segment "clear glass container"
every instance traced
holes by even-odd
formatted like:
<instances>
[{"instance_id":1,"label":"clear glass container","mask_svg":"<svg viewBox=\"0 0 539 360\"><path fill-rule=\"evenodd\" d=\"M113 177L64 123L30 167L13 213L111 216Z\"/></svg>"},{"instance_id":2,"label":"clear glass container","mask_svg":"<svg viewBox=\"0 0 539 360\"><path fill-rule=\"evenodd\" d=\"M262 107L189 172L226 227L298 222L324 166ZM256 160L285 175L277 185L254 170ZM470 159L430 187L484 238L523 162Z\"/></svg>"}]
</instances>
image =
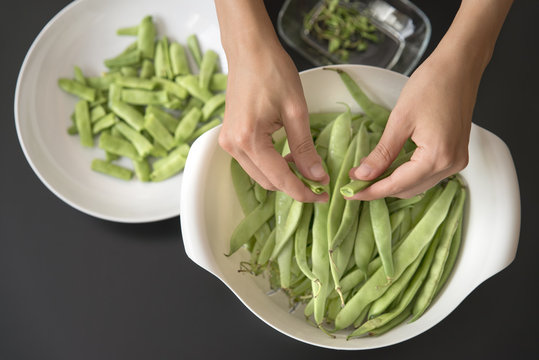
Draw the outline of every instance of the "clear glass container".
<instances>
[{"instance_id":1,"label":"clear glass container","mask_svg":"<svg viewBox=\"0 0 539 360\"><path fill-rule=\"evenodd\" d=\"M357 8L364 15L375 25L381 35L379 42L372 43L363 51L351 51L347 63L369 65L386 68L407 75L415 68L425 51L431 36L431 24L426 15L417 7L408 0L351 0L345 5ZM315 66L319 66L344 63L341 59L327 50L327 43L321 41L305 30L303 26L305 15L314 9L314 14L321 4L322 0L287 0L283 5L279 13L277 27L279 35L286 43L297 51Z\"/></svg>"}]
</instances>

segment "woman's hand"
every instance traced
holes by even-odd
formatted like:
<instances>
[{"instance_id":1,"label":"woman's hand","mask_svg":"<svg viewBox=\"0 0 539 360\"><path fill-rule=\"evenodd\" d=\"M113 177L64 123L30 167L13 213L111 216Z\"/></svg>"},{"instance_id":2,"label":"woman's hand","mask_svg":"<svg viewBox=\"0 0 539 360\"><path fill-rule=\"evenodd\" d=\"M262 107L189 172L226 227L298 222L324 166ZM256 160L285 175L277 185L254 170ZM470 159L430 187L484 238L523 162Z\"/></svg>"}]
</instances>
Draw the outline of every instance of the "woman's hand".
<instances>
[{"instance_id":1,"label":"woman's hand","mask_svg":"<svg viewBox=\"0 0 539 360\"><path fill-rule=\"evenodd\" d=\"M224 45L228 60L229 74L227 87L225 116L219 139L220 146L234 157L251 177L266 189L283 191L295 199L305 202L328 201L328 194L316 195L297 178L289 168L287 160L293 161L304 176L310 179L326 183L330 180L322 166L321 159L315 149L310 131L307 107L298 73L291 59L281 46L260 0L239 0L234 2L224 1L216 1ZM285 128L291 152L286 159L274 149L271 135L281 127ZM237 31L233 17L238 15L244 11L241 32ZM258 23L251 27L248 19L257 19ZM228 13L232 5L236 6L233 13Z\"/></svg>"},{"instance_id":2,"label":"woman's hand","mask_svg":"<svg viewBox=\"0 0 539 360\"><path fill-rule=\"evenodd\" d=\"M374 184L354 196L350 199L369 200L390 196L408 198L427 190L441 180L463 169L468 164L468 147L472 116L477 92L482 74L491 57L498 34L513 0L464 0L452 25L436 49L414 73L406 84L390 116L383 134L377 146L361 163L359 167L350 170L351 179L372 180L381 175L397 156L407 139L411 138L417 147L410 161L397 168L392 175Z\"/></svg>"}]
</instances>

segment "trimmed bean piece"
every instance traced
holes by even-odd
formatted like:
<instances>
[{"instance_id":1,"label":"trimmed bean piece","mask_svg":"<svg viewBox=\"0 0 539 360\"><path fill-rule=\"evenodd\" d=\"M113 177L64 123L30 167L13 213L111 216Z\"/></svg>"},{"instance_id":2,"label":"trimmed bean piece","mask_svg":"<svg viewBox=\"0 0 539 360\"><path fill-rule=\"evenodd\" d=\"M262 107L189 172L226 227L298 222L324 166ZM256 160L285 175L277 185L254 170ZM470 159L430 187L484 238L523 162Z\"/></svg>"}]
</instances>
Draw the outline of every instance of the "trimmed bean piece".
<instances>
[{"instance_id":1,"label":"trimmed bean piece","mask_svg":"<svg viewBox=\"0 0 539 360\"><path fill-rule=\"evenodd\" d=\"M75 107L75 121L81 145L87 147L93 147L94 145L93 136L91 126L89 109L87 101L83 100L79 100Z\"/></svg>"},{"instance_id":2,"label":"trimmed bean piece","mask_svg":"<svg viewBox=\"0 0 539 360\"><path fill-rule=\"evenodd\" d=\"M228 74L218 73L214 73L211 78L209 87L210 91L215 92L225 91L227 87Z\"/></svg>"},{"instance_id":3,"label":"trimmed bean piece","mask_svg":"<svg viewBox=\"0 0 539 360\"><path fill-rule=\"evenodd\" d=\"M179 84L170 80L155 77L154 80L155 81L160 85L160 87L170 94L175 96L180 99L185 99L187 98L189 94L185 88L184 88Z\"/></svg>"},{"instance_id":4,"label":"trimmed bean piece","mask_svg":"<svg viewBox=\"0 0 539 360\"><path fill-rule=\"evenodd\" d=\"M219 107L225 103L225 94L223 93L219 93L208 99L202 108L202 117L203 121L208 121L211 116Z\"/></svg>"},{"instance_id":5,"label":"trimmed bean piece","mask_svg":"<svg viewBox=\"0 0 539 360\"><path fill-rule=\"evenodd\" d=\"M65 78L59 78L58 83L59 87L66 92L75 95L81 99L86 100L91 102L95 100L96 96L96 90L92 88L73 80Z\"/></svg>"},{"instance_id":6,"label":"trimmed bean piece","mask_svg":"<svg viewBox=\"0 0 539 360\"><path fill-rule=\"evenodd\" d=\"M131 76L120 76L115 79L115 82L122 87L149 90L154 90L158 85L157 81ZM144 60L147 61L149 60Z\"/></svg>"},{"instance_id":7,"label":"trimmed bean piece","mask_svg":"<svg viewBox=\"0 0 539 360\"><path fill-rule=\"evenodd\" d=\"M213 74L215 71L217 66L218 56L216 52L212 50L207 50L204 54L201 60L200 66L199 77L198 75L199 82L199 86L204 89L209 89L209 85Z\"/></svg>"},{"instance_id":8,"label":"trimmed bean piece","mask_svg":"<svg viewBox=\"0 0 539 360\"><path fill-rule=\"evenodd\" d=\"M165 157L159 160L159 164L154 163L154 169L150 175L151 181L156 182L165 180L175 175L183 169L187 158L187 154L185 150L180 146L173 151ZM186 144L187 150L189 148Z\"/></svg>"},{"instance_id":9,"label":"trimmed bean piece","mask_svg":"<svg viewBox=\"0 0 539 360\"><path fill-rule=\"evenodd\" d=\"M146 115L151 113L166 127L169 132L174 133L179 124L180 120L178 119L168 112L158 107L153 105L149 105L146 109Z\"/></svg>"},{"instance_id":10,"label":"trimmed bean piece","mask_svg":"<svg viewBox=\"0 0 539 360\"><path fill-rule=\"evenodd\" d=\"M138 179L143 182L148 182L150 181L150 177L151 169L149 162L145 159L138 161L133 161L133 162L135 173Z\"/></svg>"},{"instance_id":11,"label":"trimmed bean piece","mask_svg":"<svg viewBox=\"0 0 539 360\"><path fill-rule=\"evenodd\" d=\"M174 139L177 143L181 143L186 142L193 133L197 126L202 115L202 112L197 108L192 108L180 121L175 131Z\"/></svg>"},{"instance_id":12,"label":"trimmed bean piece","mask_svg":"<svg viewBox=\"0 0 539 360\"><path fill-rule=\"evenodd\" d=\"M138 27L137 36L137 47L142 57L150 59L154 59L155 44L155 40L157 32L155 27L151 16L145 16L142 20Z\"/></svg>"},{"instance_id":13,"label":"trimmed bean piece","mask_svg":"<svg viewBox=\"0 0 539 360\"><path fill-rule=\"evenodd\" d=\"M111 163L100 159L94 159L91 164L91 169L94 171L111 176L124 180L129 180L133 177L133 172L126 168Z\"/></svg>"},{"instance_id":14,"label":"trimmed bean piece","mask_svg":"<svg viewBox=\"0 0 539 360\"><path fill-rule=\"evenodd\" d=\"M151 135L154 139L158 142L168 151L172 149L176 144L172 135L167 129L152 113L148 113L145 117L144 123L144 127Z\"/></svg>"},{"instance_id":15,"label":"trimmed bean piece","mask_svg":"<svg viewBox=\"0 0 539 360\"><path fill-rule=\"evenodd\" d=\"M109 105L111 109L116 115L122 119L137 131L141 131L144 127L144 116L134 107L124 102L120 101L112 101Z\"/></svg>"},{"instance_id":16,"label":"trimmed bean piece","mask_svg":"<svg viewBox=\"0 0 539 360\"><path fill-rule=\"evenodd\" d=\"M131 143L126 140L113 136L105 132L99 137L99 141L98 146L102 149L113 154L127 157L133 160L138 161L142 160L142 157L138 153L135 148Z\"/></svg>"},{"instance_id":17,"label":"trimmed bean piece","mask_svg":"<svg viewBox=\"0 0 539 360\"><path fill-rule=\"evenodd\" d=\"M208 89L204 89L199 86L197 77L193 75L188 75L181 77L177 77L175 81L187 90L189 94L195 97L203 102L207 101L214 96Z\"/></svg>"},{"instance_id":18,"label":"trimmed bean piece","mask_svg":"<svg viewBox=\"0 0 539 360\"><path fill-rule=\"evenodd\" d=\"M221 120L217 118L210 121L196 129L195 131L188 140L188 142L192 142L194 141L203 134L208 131L217 126L221 124Z\"/></svg>"},{"instance_id":19,"label":"trimmed bean piece","mask_svg":"<svg viewBox=\"0 0 539 360\"><path fill-rule=\"evenodd\" d=\"M148 79L152 78L155 74L154 66L153 62L145 58L142 62L141 68L139 76L143 79Z\"/></svg>"},{"instance_id":20,"label":"trimmed bean piece","mask_svg":"<svg viewBox=\"0 0 539 360\"><path fill-rule=\"evenodd\" d=\"M172 72L174 76L182 75L186 75L191 73L185 50L183 46L176 42L171 42L169 49Z\"/></svg>"},{"instance_id":21,"label":"trimmed bean piece","mask_svg":"<svg viewBox=\"0 0 539 360\"><path fill-rule=\"evenodd\" d=\"M136 65L140 63L141 59L141 52L138 50L133 50L120 54L113 58L108 59L104 61L105 66L110 69L126 66Z\"/></svg>"},{"instance_id":22,"label":"trimmed bean piece","mask_svg":"<svg viewBox=\"0 0 539 360\"><path fill-rule=\"evenodd\" d=\"M110 113L105 116L102 117L92 125L92 133L95 135L106 129L107 129L115 125L118 121L118 120L114 114L115 113Z\"/></svg>"},{"instance_id":23,"label":"trimmed bean piece","mask_svg":"<svg viewBox=\"0 0 539 360\"><path fill-rule=\"evenodd\" d=\"M153 147L150 141L141 134L135 130L125 123L119 121L115 127L123 136L131 142L141 157L146 157L151 151Z\"/></svg>"},{"instance_id":24,"label":"trimmed bean piece","mask_svg":"<svg viewBox=\"0 0 539 360\"><path fill-rule=\"evenodd\" d=\"M139 89L122 89L121 96L121 100L127 103L137 105L158 105L163 104L169 101L169 99L166 91L162 90L158 91L151 91Z\"/></svg>"},{"instance_id":25,"label":"trimmed bean piece","mask_svg":"<svg viewBox=\"0 0 539 360\"><path fill-rule=\"evenodd\" d=\"M197 36L194 34L192 34L187 37L186 43L188 48L196 63L200 70L202 59L202 51L201 51Z\"/></svg>"},{"instance_id":26,"label":"trimmed bean piece","mask_svg":"<svg viewBox=\"0 0 539 360\"><path fill-rule=\"evenodd\" d=\"M136 36L138 35L139 27L137 24L136 26L126 27L121 28L117 29L116 34L122 36Z\"/></svg>"}]
</instances>

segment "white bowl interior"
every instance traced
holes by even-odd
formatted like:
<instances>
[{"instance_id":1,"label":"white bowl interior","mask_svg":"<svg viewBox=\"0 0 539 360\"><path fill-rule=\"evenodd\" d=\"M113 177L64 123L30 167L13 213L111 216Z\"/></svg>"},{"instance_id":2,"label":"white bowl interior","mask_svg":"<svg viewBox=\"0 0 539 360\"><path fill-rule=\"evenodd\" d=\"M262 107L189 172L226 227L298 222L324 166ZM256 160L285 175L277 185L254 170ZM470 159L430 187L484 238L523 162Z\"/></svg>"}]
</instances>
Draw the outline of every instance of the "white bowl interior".
<instances>
[{"instance_id":1,"label":"white bowl interior","mask_svg":"<svg viewBox=\"0 0 539 360\"><path fill-rule=\"evenodd\" d=\"M518 242L520 223L520 198L515 169L507 146L495 135L473 124L470 145L470 159L468 167L461 173L467 184L470 194L467 200L462 247L452 275L437 299L420 319L410 324L405 323L382 336L362 338L346 341L344 333L337 333L337 339L333 339L305 321L301 307L290 314L286 297L280 293L268 296L268 279L238 272L239 261L248 259L248 253L242 249L230 257L223 256L228 251L229 237L243 216L231 182L229 165L231 157L217 145L218 127L197 140L192 149L187 162L182 193L182 232L185 249L192 260L221 279L254 314L279 331L301 341L323 347L339 349L366 349L386 346L400 342L426 331L444 318L480 283L505 267L513 260ZM338 102L347 102L354 110L359 110L335 72L322 71L318 68L301 73L301 78L310 112L342 110ZM407 78L391 71L371 67L342 65L373 99L389 107L393 107Z\"/></svg>"},{"instance_id":2,"label":"white bowl interior","mask_svg":"<svg viewBox=\"0 0 539 360\"><path fill-rule=\"evenodd\" d=\"M35 40L24 61L18 80L15 101L15 117L20 143L31 166L43 183L54 193L70 205L93 216L121 222L142 222L159 220L180 215L180 191L182 180L181 174L160 183L143 183L137 180L127 182L98 174L90 169L91 159L104 156L102 150L82 148L78 136L69 136L66 132L77 98L60 90L57 84L58 77L73 77L73 65L78 65L86 76L97 76L106 69L102 61L118 54L133 41L133 37L116 35L117 28L135 25L146 15L153 15L159 36L166 36L185 45L186 36L194 33L198 36L202 50L213 49L219 54L223 72L227 72L226 58L220 43L219 29L213 1L161 0L79 0L69 5L53 18ZM122 164L132 168L130 162L125 158Z\"/></svg>"}]
</instances>

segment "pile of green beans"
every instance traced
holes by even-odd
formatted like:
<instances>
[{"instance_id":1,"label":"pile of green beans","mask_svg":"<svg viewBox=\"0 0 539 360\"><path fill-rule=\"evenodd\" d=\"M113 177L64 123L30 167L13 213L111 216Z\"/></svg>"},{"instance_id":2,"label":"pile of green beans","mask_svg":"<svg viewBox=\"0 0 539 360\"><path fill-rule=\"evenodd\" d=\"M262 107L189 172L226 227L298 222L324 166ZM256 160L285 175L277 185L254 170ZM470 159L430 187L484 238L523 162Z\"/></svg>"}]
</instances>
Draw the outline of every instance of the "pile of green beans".
<instances>
[{"instance_id":1,"label":"pile of green beans","mask_svg":"<svg viewBox=\"0 0 539 360\"><path fill-rule=\"evenodd\" d=\"M195 33L186 38L187 51L179 42L171 41L165 36L158 38L156 28L151 16L145 16L138 25L117 30L118 35L135 37L134 41L121 53L104 61L107 71L100 76L85 76L80 68L75 65L73 78L60 78L57 83L61 89L79 98L71 117L72 123L67 132L72 135L78 135L82 146L87 147L97 146L104 151L104 159L93 159L91 167L94 171L128 181L135 175L142 182L158 182L169 178L183 170L191 144L202 134L221 123L224 112L227 75L219 72L217 53L210 49L203 53ZM118 164L120 158L130 159L131 167ZM188 59L190 54L195 64L191 66Z\"/></svg>"},{"instance_id":2,"label":"pile of green beans","mask_svg":"<svg viewBox=\"0 0 539 360\"><path fill-rule=\"evenodd\" d=\"M380 40L380 33L367 17L351 5L349 0L323 0L305 15L303 22L304 31L306 35L312 35L319 41L323 42L328 52L337 56L343 61L348 61L351 51L360 52L365 52L370 43L378 43Z\"/></svg>"},{"instance_id":3,"label":"pile of green beans","mask_svg":"<svg viewBox=\"0 0 539 360\"><path fill-rule=\"evenodd\" d=\"M444 180L425 192L409 199L387 198L370 201L347 200L343 193L349 196L363 188L365 184L355 188L348 176L349 170L371 151L380 139L389 111L372 111L381 107L368 99L347 73L341 70L335 70L364 111L360 114L353 114L348 107L343 113L322 113L310 114L311 128L316 148L323 160L331 179L328 187L301 177L293 163L290 168L315 192L329 192L330 200L326 203L302 203L281 192L266 191L245 173L236 160L231 160L231 173L233 185L245 217L237 226L230 239L229 257L243 247L251 254L240 264L240 271L257 275L268 274L271 288L287 293L292 309L303 303L305 317L330 336L341 329L349 338L383 334L408 319L415 320L423 314L443 287L452 271L460 247L464 205L467 192L458 174ZM374 181L378 181L389 175L396 166L409 159L414 147L413 143L408 143L390 169ZM275 142L275 147L284 156L289 153L287 139Z\"/></svg>"}]
</instances>

